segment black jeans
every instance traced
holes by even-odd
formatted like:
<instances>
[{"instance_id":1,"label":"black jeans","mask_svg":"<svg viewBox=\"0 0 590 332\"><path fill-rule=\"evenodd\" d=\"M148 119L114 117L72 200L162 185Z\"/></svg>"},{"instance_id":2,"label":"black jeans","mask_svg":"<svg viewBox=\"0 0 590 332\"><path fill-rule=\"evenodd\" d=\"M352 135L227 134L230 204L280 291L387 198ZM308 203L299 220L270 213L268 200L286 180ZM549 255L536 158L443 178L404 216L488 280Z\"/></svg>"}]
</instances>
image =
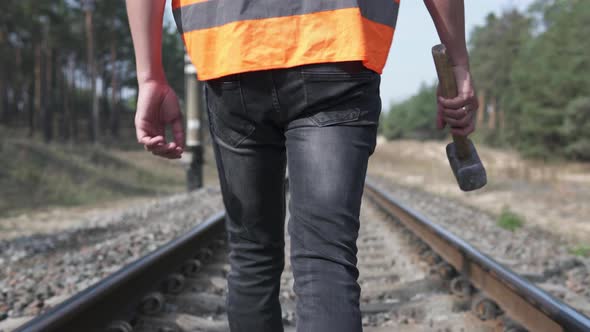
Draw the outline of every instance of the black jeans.
<instances>
[{"instance_id":1,"label":"black jeans","mask_svg":"<svg viewBox=\"0 0 590 332\"><path fill-rule=\"evenodd\" d=\"M286 212L284 178L287 163L289 168L290 216L288 229L291 239L291 263L295 279L294 288L297 299L297 330L301 332L345 332L362 331L359 304L360 290L356 257L360 207L368 159L374 150L381 103L379 93L380 75L363 67L358 61L304 66L286 69L252 72L228 76L206 82L205 87L210 127L224 203L227 211L226 226L230 245L227 308L230 327L233 332L278 332L283 330L279 299L280 277L284 267L284 221Z\"/></svg>"}]
</instances>

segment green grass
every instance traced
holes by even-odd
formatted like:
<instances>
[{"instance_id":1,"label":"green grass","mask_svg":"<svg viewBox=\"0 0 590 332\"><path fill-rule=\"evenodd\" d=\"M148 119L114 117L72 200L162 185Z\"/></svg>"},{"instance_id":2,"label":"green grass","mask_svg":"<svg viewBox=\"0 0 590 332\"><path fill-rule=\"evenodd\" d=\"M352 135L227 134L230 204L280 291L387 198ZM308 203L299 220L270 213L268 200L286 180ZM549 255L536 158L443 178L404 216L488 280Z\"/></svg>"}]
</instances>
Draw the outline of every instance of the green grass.
<instances>
[{"instance_id":1,"label":"green grass","mask_svg":"<svg viewBox=\"0 0 590 332\"><path fill-rule=\"evenodd\" d=\"M74 146L54 144L45 144L32 140L0 137L0 166L0 216L4 216L44 209L49 207L82 205L141 196L164 195L185 190L182 166L153 158L149 156L138 165L137 156L127 152L117 154L111 150L89 144Z\"/></svg>"},{"instance_id":2,"label":"green grass","mask_svg":"<svg viewBox=\"0 0 590 332\"><path fill-rule=\"evenodd\" d=\"M590 257L590 245L579 245L570 249L570 253L576 256L583 257Z\"/></svg>"},{"instance_id":3,"label":"green grass","mask_svg":"<svg viewBox=\"0 0 590 332\"><path fill-rule=\"evenodd\" d=\"M504 207L497 221L497 225L502 228L513 232L520 228L524 225L524 218L513 212L508 207Z\"/></svg>"}]
</instances>

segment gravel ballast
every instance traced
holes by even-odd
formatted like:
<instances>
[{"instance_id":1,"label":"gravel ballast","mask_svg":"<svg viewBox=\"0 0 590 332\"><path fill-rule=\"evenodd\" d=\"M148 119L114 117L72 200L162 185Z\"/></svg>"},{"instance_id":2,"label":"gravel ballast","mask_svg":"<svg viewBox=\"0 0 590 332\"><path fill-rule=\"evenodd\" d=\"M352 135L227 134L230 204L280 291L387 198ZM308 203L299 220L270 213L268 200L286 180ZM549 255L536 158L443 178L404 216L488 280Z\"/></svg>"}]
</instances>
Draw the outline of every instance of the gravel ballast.
<instances>
[{"instance_id":1,"label":"gravel ballast","mask_svg":"<svg viewBox=\"0 0 590 332\"><path fill-rule=\"evenodd\" d=\"M78 227L54 234L23 237L0 242L0 331L10 331L10 327L45 311L131 262L179 236L223 208L219 188L205 188L193 193L176 195L130 206L116 212L107 209L80 221ZM496 217L454 200L398 184L385 177L371 177L373 181L405 204L464 239L505 266L524 276L552 294L586 314L590 316L590 259L572 254L566 241L552 234L527 224L513 232L498 226ZM293 282L285 279L285 287Z\"/></svg>"},{"instance_id":2,"label":"gravel ballast","mask_svg":"<svg viewBox=\"0 0 590 332\"><path fill-rule=\"evenodd\" d=\"M154 250L197 225L214 213L223 209L220 190L212 188L204 188L193 193L179 194L142 204L136 204L114 214L107 210L86 220L82 220L76 228L55 234L25 237L0 242L0 264L3 268L0 272L0 331L7 330L6 326L19 317L31 317L39 314L119 269L125 265Z\"/></svg>"},{"instance_id":3,"label":"gravel ballast","mask_svg":"<svg viewBox=\"0 0 590 332\"><path fill-rule=\"evenodd\" d=\"M514 231L510 231L498 226L496 217L454 200L398 184L387 178L378 176L370 176L372 180L406 205L455 234L500 263L535 283L543 289L587 315L590 315L590 258L575 255L570 252L571 248L565 240L538 228L526 225ZM559 220L556 220L556 227L559 227Z\"/></svg>"}]
</instances>

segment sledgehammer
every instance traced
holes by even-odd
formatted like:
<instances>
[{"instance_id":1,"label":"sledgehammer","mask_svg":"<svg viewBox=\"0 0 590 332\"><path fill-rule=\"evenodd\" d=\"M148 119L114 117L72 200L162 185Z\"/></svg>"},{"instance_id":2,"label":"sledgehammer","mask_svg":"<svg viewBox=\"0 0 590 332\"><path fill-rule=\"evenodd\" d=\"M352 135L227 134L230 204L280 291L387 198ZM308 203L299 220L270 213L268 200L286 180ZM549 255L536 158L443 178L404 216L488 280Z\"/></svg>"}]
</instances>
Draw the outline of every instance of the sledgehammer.
<instances>
[{"instance_id":1,"label":"sledgehammer","mask_svg":"<svg viewBox=\"0 0 590 332\"><path fill-rule=\"evenodd\" d=\"M466 191L471 191L476 190L484 186L487 182L487 178L485 169L472 142L466 137L453 135L453 142L447 145L446 151L449 162L456 179L461 190ZM441 91L443 98L455 98L458 94L457 87L451 63L444 45L440 44L432 47L432 52L439 81Z\"/></svg>"}]
</instances>

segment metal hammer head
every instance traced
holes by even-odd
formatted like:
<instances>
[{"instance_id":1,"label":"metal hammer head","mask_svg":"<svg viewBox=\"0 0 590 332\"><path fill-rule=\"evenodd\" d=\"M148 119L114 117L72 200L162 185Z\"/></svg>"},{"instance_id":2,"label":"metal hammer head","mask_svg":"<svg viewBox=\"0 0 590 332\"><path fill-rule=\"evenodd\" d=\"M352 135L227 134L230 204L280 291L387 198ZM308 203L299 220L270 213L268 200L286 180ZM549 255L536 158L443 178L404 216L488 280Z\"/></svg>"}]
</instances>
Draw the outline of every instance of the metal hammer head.
<instances>
[{"instance_id":1,"label":"metal hammer head","mask_svg":"<svg viewBox=\"0 0 590 332\"><path fill-rule=\"evenodd\" d=\"M466 191L471 191L476 190L486 185L487 181L486 171L481 161L473 144L470 140L466 140L467 150L470 153L459 153L456 143L447 144L446 151L449 162L456 179L461 190Z\"/></svg>"}]
</instances>

